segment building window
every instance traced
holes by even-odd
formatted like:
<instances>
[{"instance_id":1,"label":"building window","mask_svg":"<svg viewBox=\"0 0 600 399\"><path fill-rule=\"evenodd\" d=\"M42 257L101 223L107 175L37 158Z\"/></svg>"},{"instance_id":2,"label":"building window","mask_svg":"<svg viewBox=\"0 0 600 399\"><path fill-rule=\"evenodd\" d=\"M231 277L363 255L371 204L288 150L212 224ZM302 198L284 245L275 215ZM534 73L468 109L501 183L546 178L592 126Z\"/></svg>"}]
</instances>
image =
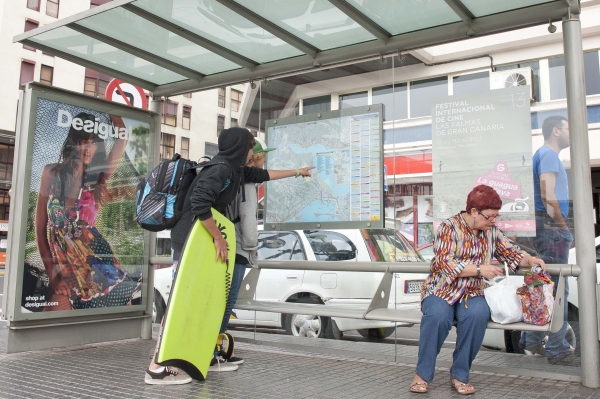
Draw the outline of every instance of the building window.
<instances>
[{"instance_id":1,"label":"building window","mask_svg":"<svg viewBox=\"0 0 600 399\"><path fill-rule=\"evenodd\" d=\"M26 60L22 60L21 65L21 70L19 88L24 91L26 84L34 80L35 62Z\"/></svg>"},{"instance_id":2,"label":"building window","mask_svg":"<svg viewBox=\"0 0 600 399\"><path fill-rule=\"evenodd\" d=\"M180 154L182 158L189 159L189 149L190 139L186 137L181 137L181 149Z\"/></svg>"},{"instance_id":3,"label":"building window","mask_svg":"<svg viewBox=\"0 0 600 399\"><path fill-rule=\"evenodd\" d=\"M40 83L46 84L51 86L53 81L53 67L47 66L48 65L43 65L41 66L40 77Z\"/></svg>"},{"instance_id":4,"label":"building window","mask_svg":"<svg viewBox=\"0 0 600 399\"><path fill-rule=\"evenodd\" d=\"M238 119L234 118L231 118L230 125L230 127L238 127Z\"/></svg>"},{"instance_id":5,"label":"building window","mask_svg":"<svg viewBox=\"0 0 600 399\"><path fill-rule=\"evenodd\" d=\"M40 8L41 0L27 0L27 8L34 10L39 12Z\"/></svg>"},{"instance_id":6,"label":"building window","mask_svg":"<svg viewBox=\"0 0 600 399\"><path fill-rule=\"evenodd\" d=\"M521 68L526 68L528 67L532 69L532 91L534 100L538 102L541 101L540 88L540 82L539 61L529 62L521 63L517 64L507 65L496 67L496 71L500 71Z\"/></svg>"},{"instance_id":7,"label":"building window","mask_svg":"<svg viewBox=\"0 0 600 399\"><path fill-rule=\"evenodd\" d=\"M347 94L339 95L339 109L344 109L368 105L368 94L365 90L365 92L351 93Z\"/></svg>"},{"instance_id":8,"label":"building window","mask_svg":"<svg viewBox=\"0 0 600 399\"><path fill-rule=\"evenodd\" d=\"M191 121L191 107L189 106L183 106L182 121L182 128L188 130L190 129Z\"/></svg>"},{"instance_id":9,"label":"building window","mask_svg":"<svg viewBox=\"0 0 600 399\"><path fill-rule=\"evenodd\" d=\"M236 90L232 89L231 92L231 111L236 112L238 112L240 108L243 95L243 92Z\"/></svg>"},{"instance_id":10,"label":"building window","mask_svg":"<svg viewBox=\"0 0 600 399\"><path fill-rule=\"evenodd\" d=\"M110 76L102 74L98 72L91 69L86 68L85 73L84 90L84 94L96 97L104 97L107 85L112 79Z\"/></svg>"},{"instance_id":11,"label":"building window","mask_svg":"<svg viewBox=\"0 0 600 399\"><path fill-rule=\"evenodd\" d=\"M408 100L407 83L398 84L374 88L372 90L372 104L383 104L384 106L383 113L384 111L384 121L407 119L408 117Z\"/></svg>"},{"instance_id":12,"label":"building window","mask_svg":"<svg viewBox=\"0 0 600 399\"><path fill-rule=\"evenodd\" d=\"M420 81L410 82L410 118L415 118L420 117L431 116L433 99L440 97L444 97L448 96L448 79L444 75L444 77L429 79Z\"/></svg>"},{"instance_id":13,"label":"building window","mask_svg":"<svg viewBox=\"0 0 600 399\"><path fill-rule=\"evenodd\" d=\"M30 31L39 27L39 23L36 21L31 20L26 18L24 32ZM36 51L37 50L33 47L23 44L23 48L24 48L28 50Z\"/></svg>"},{"instance_id":14,"label":"building window","mask_svg":"<svg viewBox=\"0 0 600 399\"><path fill-rule=\"evenodd\" d=\"M0 144L0 181L7 181L10 183L12 180L12 174L14 158L14 146L5 144Z\"/></svg>"},{"instance_id":15,"label":"building window","mask_svg":"<svg viewBox=\"0 0 600 399\"><path fill-rule=\"evenodd\" d=\"M8 190L0 190L0 219L3 220L9 220L10 197Z\"/></svg>"},{"instance_id":16,"label":"building window","mask_svg":"<svg viewBox=\"0 0 600 399\"><path fill-rule=\"evenodd\" d=\"M175 153L175 135L165 133L161 133L161 139L160 154L161 160L168 160L172 159Z\"/></svg>"},{"instance_id":17,"label":"building window","mask_svg":"<svg viewBox=\"0 0 600 399\"><path fill-rule=\"evenodd\" d=\"M225 122L225 116L221 115L218 115L217 122L217 137L224 128Z\"/></svg>"},{"instance_id":18,"label":"building window","mask_svg":"<svg viewBox=\"0 0 600 399\"><path fill-rule=\"evenodd\" d=\"M222 88L218 88L218 107L223 108L225 108L225 97L226 95L225 88L220 87Z\"/></svg>"},{"instance_id":19,"label":"building window","mask_svg":"<svg viewBox=\"0 0 600 399\"><path fill-rule=\"evenodd\" d=\"M488 71L484 71L486 72L475 73L457 76L453 76L452 80L453 82L453 95L460 95L473 93L490 90L490 76Z\"/></svg>"},{"instance_id":20,"label":"building window","mask_svg":"<svg viewBox=\"0 0 600 399\"><path fill-rule=\"evenodd\" d=\"M331 96L321 96L323 97L318 97L306 99L303 99L303 115L324 112L331 110Z\"/></svg>"},{"instance_id":21,"label":"building window","mask_svg":"<svg viewBox=\"0 0 600 399\"><path fill-rule=\"evenodd\" d=\"M111 0L91 0L90 3L90 8L93 8L99 6L108 2L113 1Z\"/></svg>"},{"instance_id":22,"label":"building window","mask_svg":"<svg viewBox=\"0 0 600 399\"><path fill-rule=\"evenodd\" d=\"M204 155L212 158L213 157L218 154L218 145L213 143L205 142L205 153Z\"/></svg>"},{"instance_id":23,"label":"building window","mask_svg":"<svg viewBox=\"0 0 600 399\"><path fill-rule=\"evenodd\" d=\"M250 131L253 136L253 137L257 137L258 135L258 134L257 130L251 129Z\"/></svg>"},{"instance_id":24,"label":"building window","mask_svg":"<svg viewBox=\"0 0 600 399\"><path fill-rule=\"evenodd\" d=\"M192 98L192 93L185 93L184 92L183 97L188 98Z\"/></svg>"},{"instance_id":25,"label":"building window","mask_svg":"<svg viewBox=\"0 0 600 399\"><path fill-rule=\"evenodd\" d=\"M59 10L59 1L61 0L47 0L46 10L46 14L52 17L57 18L58 18Z\"/></svg>"},{"instance_id":26,"label":"building window","mask_svg":"<svg viewBox=\"0 0 600 399\"><path fill-rule=\"evenodd\" d=\"M177 114L177 109L178 103L172 102L169 100L165 100L162 105L162 123L171 126L176 126Z\"/></svg>"},{"instance_id":27,"label":"building window","mask_svg":"<svg viewBox=\"0 0 600 399\"><path fill-rule=\"evenodd\" d=\"M564 57L557 57L548 59L549 64L550 88L550 99L553 100L566 98L566 83L564 61ZM586 95L600 94L600 72L598 54L597 50L592 52L583 53L584 63L584 68L586 91Z\"/></svg>"}]
</instances>

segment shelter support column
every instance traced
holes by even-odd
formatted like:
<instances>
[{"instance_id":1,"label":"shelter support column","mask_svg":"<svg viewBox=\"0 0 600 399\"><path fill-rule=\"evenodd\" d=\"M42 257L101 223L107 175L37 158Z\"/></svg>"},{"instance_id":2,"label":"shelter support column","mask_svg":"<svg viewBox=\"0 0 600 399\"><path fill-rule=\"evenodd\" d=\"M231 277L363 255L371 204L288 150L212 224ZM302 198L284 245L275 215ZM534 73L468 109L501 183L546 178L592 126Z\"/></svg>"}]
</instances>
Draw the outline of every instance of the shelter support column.
<instances>
[{"instance_id":1,"label":"shelter support column","mask_svg":"<svg viewBox=\"0 0 600 399\"><path fill-rule=\"evenodd\" d=\"M597 279L593 221L591 217L593 208L592 199L590 161L587 119L587 114L581 24L578 15L572 15L563 20L563 38L570 138L571 170L571 180L573 196L574 226L577 264L581 267L581 273L578 279L578 289L580 332L581 364L582 386L594 388L600 387L600 355L597 317L596 286Z\"/></svg>"},{"instance_id":2,"label":"shelter support column","mask_svg":"<svg viewBox=\"0 0 600 399\"><path fill-rule=\"evenodd\" d=\"M159 163L159 155L161 140L162 106L161 97L152 96L149 106L149 110L158 114L159 116L156 126L153 138L153 153L152 166L148 169L151 170ZM154 265L150 263L150 258L154 256L156 252L156 233L150 231L149 252L148 263L149 263L147 280L148 294L145 313L148 315L153 315L154 291ZM152 318L148 317L143 320L141 331L141 339L152 339ZM160 319L156 321L160 324Z\"/></svg>"}]
</instances>

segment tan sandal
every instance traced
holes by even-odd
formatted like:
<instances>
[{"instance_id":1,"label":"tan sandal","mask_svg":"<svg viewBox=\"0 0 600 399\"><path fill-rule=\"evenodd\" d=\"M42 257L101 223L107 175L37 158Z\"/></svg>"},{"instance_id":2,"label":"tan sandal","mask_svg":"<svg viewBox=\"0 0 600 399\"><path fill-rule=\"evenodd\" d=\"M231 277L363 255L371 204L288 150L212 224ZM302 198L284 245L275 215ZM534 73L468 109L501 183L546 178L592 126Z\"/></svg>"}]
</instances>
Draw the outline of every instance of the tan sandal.
<instances>
[{"instance_id":1,"label":"tan sandal","mask_svg":"<svg viewBox=\"0 0 600 399\"><path fill-rule=\"evenodd\" d=\"M420 393L426 393L428 390L428 383L424 381L416 381L411 384L409 388L411 392Z\"/></svg>"},{"instance_id":2,"label":"tan sandal","mask_svg":"<svg viewBox=\"0 0 600 399\"><path fill-rule=\"evenodd\" d=\"M475 389L473 385L464 383L454 379L450 377L451 384L458 394L465 395L475 394Z\"/></svg>"}]
</instances>

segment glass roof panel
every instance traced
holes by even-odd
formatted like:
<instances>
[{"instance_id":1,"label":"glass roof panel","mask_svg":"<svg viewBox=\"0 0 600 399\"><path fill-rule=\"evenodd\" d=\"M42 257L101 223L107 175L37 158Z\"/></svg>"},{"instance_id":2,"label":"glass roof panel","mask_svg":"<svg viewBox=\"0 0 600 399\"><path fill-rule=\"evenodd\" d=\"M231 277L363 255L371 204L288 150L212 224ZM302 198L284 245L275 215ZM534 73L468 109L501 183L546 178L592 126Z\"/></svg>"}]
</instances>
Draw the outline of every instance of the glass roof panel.
<instances>
[{"instance_id":1,"label":"glass roof panel","mask_svg":"<svg viewBox=\"0 0 600 399\"><path fill-rule=\"evenodd\" d=\"M326 50L368 41L376 38L349 17L326 0L295 0L291 1L273 0L234 0L239 4L259 15L308 43L321 50Z\"/></svg>"},{"instance_id":2,"label":"glass roof panel","mask_svg":"<svg viewBox=\"0 0 600 399\"><path fill-rule=\"evenodd\" d=\"M419 0L390 2L386 1L350 0L345 0L391 34L395 35L460 21L462 20L457 16L444 0L431 0L423 1Z\"/></svg>"},{"instance_id":3,"label":"glass roof panel","mask_svg":"<svg viewBox=\"0 0 600 399\"><path fill-rule=\"evenodd\" d=\"M169 2L150 0L139 0L131 4L154 14L202 37L258 63L265 63L277 60L303 55L303 53L292 46L222 5L216 1L198 0L173 0Z\"/></svg>"},{"instance_id":4,"label":"glass roof panel","mask_svg":"<svg viewBox=\"0 0 600 399\"><path fill-rule=\"evenodd\" d=\"M496 0L460 0L476 18L488 15L499 13L530 6L551 2L556 0L504 0L500 1ZM566 10L566 3L565 8Z\"/></svg>"},{"instance_id":5,"label":"glass roof panel","mask_svg":"<svg viewBox=\"0 0 600 399\"><path fill-rule=\"evenodd\" d=\"M77 21L77 24L141 49L206 75L218 73L241 68L240 66L167 30L120 7Z\"/></svg>"},{"instance_id":6,"label":"glass roof panel","mask_svg":"<svg viewBox=\"0 0 600 399\"><path fill-rule=\"evenodd\" d=\"M65 26L63 26L31 37L30 40L69 54L139 78L158 85L187 80L187 78L157 65L101 42L75 31Z\"/></svg>"}]
</instances>

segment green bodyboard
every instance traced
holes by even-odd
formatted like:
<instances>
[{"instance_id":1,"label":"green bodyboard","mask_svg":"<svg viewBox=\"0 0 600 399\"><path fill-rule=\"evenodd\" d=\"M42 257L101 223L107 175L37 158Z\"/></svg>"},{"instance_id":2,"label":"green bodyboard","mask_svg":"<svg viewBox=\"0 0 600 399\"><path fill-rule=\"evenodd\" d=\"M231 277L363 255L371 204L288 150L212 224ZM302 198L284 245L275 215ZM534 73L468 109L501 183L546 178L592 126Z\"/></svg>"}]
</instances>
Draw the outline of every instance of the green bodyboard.
<instances>
[{"instance_id":1,"label":"green bodyboard","mask_svg":"<svg viewBox=\"0 0 600 399\"><path fill-rule=\"evenodd\" d=\"M183 370L194 379L202 380L206 377L214 352L226 305L235 259L236 237L234 224L212 208L213 217L217 226L228 243L228 263L215 262L216 252L212 237L199 220L196 221L187 239L173 284L165 316L155 362L163 366L173 366Z\"/></svg>"}]
</instances>

